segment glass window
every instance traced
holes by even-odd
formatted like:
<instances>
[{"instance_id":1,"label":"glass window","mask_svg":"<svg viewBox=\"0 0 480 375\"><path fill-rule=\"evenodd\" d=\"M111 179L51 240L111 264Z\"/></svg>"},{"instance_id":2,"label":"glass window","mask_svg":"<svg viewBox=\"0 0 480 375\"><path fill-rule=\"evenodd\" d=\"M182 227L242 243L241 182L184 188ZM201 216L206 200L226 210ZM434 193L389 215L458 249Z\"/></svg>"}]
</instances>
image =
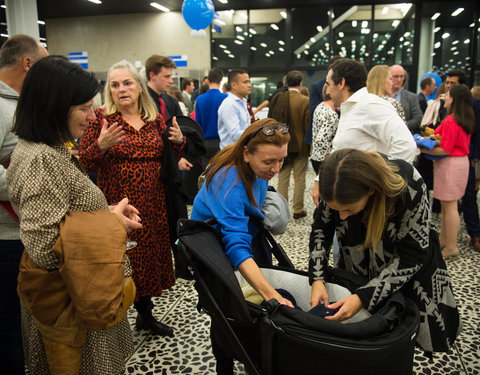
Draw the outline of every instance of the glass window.
<instances>
[{"instance_id":1,"label":"glass window","mask_svg":"<svg viewBox=\"0 0 480 375\"><path fill-rule=\"evenodd\" d=\"M235 67L247 67L248 63L247 43L245 43L248 37L248 15L247 11L230 11L224 11L216 12L211 28L212 32L212 54L213 66L218 68Z\"/></svg>"},{"instance_id":2,"label":"glass window","mask_svg":"<svg viewBox=\"0 0 480 375\"><path fill-rule=\"evenodd\" d=\"M285 50L285 26L287 14L285 9L270 9L266 10L250 10L250 27L249 31L250 39L250 53L251 59L250 64L258 66L284 66L286 53Z\"/></svg>"},{"instance_id":3,"label":"glass window","mask_svg":"<svg viewBox=\"0 0 480 375\"><path fill-rule=\"evenodd\" d=\"M332 24L334 29L334 47L333 45L334 54L353 59L367 64L370 53L369 43L372 30L371 21L371 5L362 5L364 6L340 7L335 7Z\"/></svg>"},{"instance_id":4,"label":"glass window","mask_svg":"<svg viewBox=\"0 0 480 375\"><path fill-rule=\"evenodd\" d=\"M292 26L293 32L291 38L293 56L292 57L293 65L300 66L311 66L326 65L331 55L331 42L329 42L329 7L309 7L307 8L296 8L291 10L292 20Z\"/></svg>"},{"instance_id":5,"label":"glass window","mask_svg":"<svg viewBox=\"0 0 480 375\"><path fill-rule=\"evenodd\" d=\"M390 4L376 5L374 8L374 25L372 39L372 65L384 64L389 65L399 64L404 65L408 65L412 64L413 58L414 30L414 23L413 12L409 13L413 4Z\"/></svg>"},{"instance_id":6,"label":"glass window","mask_svg":"<svg viewBox=\"0 0 480 375\"><path fill-rule=\"evenodd\" d=\"M425 8L424 13L424 17L428 17L432 22L433 31L434 35L433 40L433 51L431 52L433 57L433 70L443 77L448 71L458 69L464 71L469 78L472 74L471 69L472 62L471 60L474 55L473 46L474 31L475 25L474 19L475 7L474 3L462 2L460 9L458 4L444 4L441 9L429 3Z\"/></svg>"}]
</instances>

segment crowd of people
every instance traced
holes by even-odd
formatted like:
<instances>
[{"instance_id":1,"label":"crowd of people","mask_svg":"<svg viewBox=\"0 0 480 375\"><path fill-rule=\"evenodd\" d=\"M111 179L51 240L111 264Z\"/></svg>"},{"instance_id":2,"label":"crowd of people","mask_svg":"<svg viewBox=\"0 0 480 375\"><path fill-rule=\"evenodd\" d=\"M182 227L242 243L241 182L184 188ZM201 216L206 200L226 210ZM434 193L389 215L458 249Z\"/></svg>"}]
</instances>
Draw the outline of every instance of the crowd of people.
<instances>
[{"instance_id":1,"label":"crowd of people","mask_svg":"<svg viewBox=\"0 0 480 375\"><path fill-rule=\"evenodd\" d=\"M329 62L326 78L306 88L301 71L289 71L277 91L258 107L268 106L268 118L257 120L248 100L252 88L247 70L233 69L227 73L226 94L221 87L225 72L213 68L196 91L193 78L183 78L180 87L173 85L174 62L166 56L152 55L146 61L143 75L126 59L113 64L107 73L103 104L94 110L94 99L101 88L95 76L61 56L49 56L45 48L28 35L10 37L0 49L0 195L0 264L5 303L1 304L0 340L10 374L24 374L26 367L32 374L121 374L133 349L132 328L163 336L174 336L174 330L154 317L155 298L176 283L171 251L175 246L175 220L187 216L186 205L193 203L191 218L197 220L215 219L228 259L264 300L276 299L279 303L293 308L292 302L272 287L264 277L258 265L271 264L271 255L253 245L258 231L251 218L264 219L263 206L271 179L278 174L277 192L288 202L293 171L293 220L307 217L304 200L309 158L317 176L311 194L315 207L308 250L312 308L320 304L339 311L326 319L344 321L363 309L373 310L398 289L415 302L423 315L417 342L426 352L448 351L459 331L460 322L444 259L458 255L459 201L472 246L480 252L480 223L477 204L476 162L480 159L480 104L477 88L468 89L463 71L448 72L444 86L438 88L431 77L422 78L418 95L405 89L407 73L401 65L376 65L368 71L361 62L336 56ZM336 266L368 280L349 297L330 303L324 280L332 246ZM219 374L232 374L233 360L224 354L212 330L212 344ZM429 189L440 203L441 229L439 234L432 228ZM125 313L132 302L137 313L135 327L130 327ZM197 192L196 181L202 170L206 180ZM96 180L88 178L86 171L96 171ZM442 280L445 287L439 292L434 285ZM72 252L83 250L81 262ZM195 186L190 198L183 190Z\"/></svg>"}]
</instances>

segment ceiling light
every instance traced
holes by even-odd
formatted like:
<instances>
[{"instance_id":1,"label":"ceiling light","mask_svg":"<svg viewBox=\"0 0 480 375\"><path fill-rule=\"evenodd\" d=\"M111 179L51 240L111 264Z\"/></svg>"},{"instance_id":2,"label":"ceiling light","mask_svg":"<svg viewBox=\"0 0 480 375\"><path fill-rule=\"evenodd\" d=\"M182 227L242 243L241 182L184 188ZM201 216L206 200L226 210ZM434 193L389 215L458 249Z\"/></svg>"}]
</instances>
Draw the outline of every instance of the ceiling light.
<instances>
[{"instance_id":1,"label":"ceiling light","mask_svg":"<svg viewBox=\"0 0 480 375\"><path fill-rule=\"evenodd\" d=\"M366 28L368 29L361 29L361 33L364 34L369 34L370 33L370 29Z\"/></svg>"},{"instance_id":2,"label":"ceiling light","mask_svg":"<svg viewBox=\"0 0 480 375\"><path fill-rule=\"evenodd\" d=\"M384 7L382 10L382 14L384 15L388 13L389 9L389 7Z\"/></svg>"},{"instance_id":3,"label":"ceiling light","mask_svg":"<svg viewBox=\"0 0 480 375\"><path fill-rule=\"evenodd\" d=\"M214 23L221 26L225 26L226 24L227 23L219 18L214 18L213 23Z\"/></svg>"},{"instance_id":4,"label":"ceiling light","mask_svg":"<svg viewBox=\"0 0 480 375\"><path fill-rule=\"evenodd\" d=\"M218 60L218 57L214 56L211 58L214 60Z\"/></svg>"},{"instance_id":5,"label":"ceiling light","mask_svg":"<svg viewBox=\"0 0 480 375\"><path fill-rule=\"evenodd\" d=\"M304 47L306 48L304 49L308 49L311 47L307 44L306 43Z\"/></svg>"},{"instance_id":6,"label":"ceiling light","mask_svg":"<svg viewBox=\"0 0 480 375\"><path fill-rule=\"evenodd\" d=\"M242 36L240 35L239 35L237 35L237 38L243 41L246 39Z\"/></svg>"},{"instance_id":7,"label":"ceiling light","mask_svg":"<svg viewBox=\"0 0 480 375\"><path fill-rule=\"evenodd\" d=\"M236 28L235 28L237 32L242 32L242 28L240 26L236 26Z\"/></svg>"},{"instance_id":8,"label":"ceiling light","mask_svg":"<svg viewBox=\"0 0 480 375\"><path fill-rule=\"evenodd\" d=\"M165 12L169 12L170 10L164 6L159 4L155 2L153 2L149 4L151 5L151 6ZM94 0L90 0L88 1L92 1Z\"/></svg>"},{"instance_id":9,"label":"ceiling light","mask_svg":"<svg viewBox=\"0 0 480 375\"><path fill-rule=\"evenodd\" d=\"M456 40L452 42L452 45L455 45L459 43L459 42L460 41Z\"/></svg>"},{"instance_id":10,"label":"ceiling light","mask_svg":"<svg viewBox=\"0 0 480 375\"><path fill-rule=\"evenodd\" d=\"M442 39L445 39L449 37L450 35L450 34L446 32L447 33L442 34Z\"/></svg>"},{"instance_id":11,"label":"ceiling light","mask_svg":"<svg viewBox=\"0 0 480 375\"><path fill-rule=\"evenodd\" d=\"M279 27L275 24L271 24L270 26L275 30L279 30Z\"/></svg>"},{"instance_id":12,"label":"ceiling light","mask_svg":"<svg viewBox=\"0 0 480 375\"><path fill-rule=\"evenodd\" d=\"M103 3L99 0L87 0L90 2L97 4L101 4Z\"/></svg>"},{"instance_id":13,"label":"ceiling light","mask_svg":"<svg viewBox=\"0 0 480 375\"><path fill-rule=\"evenodd\" d=\"M463 13L464 8L458 8L458 9L454 11L451 15L452 16L456 16L460 14L462 11Z\"/></svg>"},{"instance_id":14,"label":"ceiling light","mask_svg":"<svg viewBox=\"0 0 480 375\"><path fill-rule=\"evenodd\" d=\"M453 51L453 55L458 55L459 53L459 51L455 51L454 53Z\"/></svg>"},{"instance_id":15,"label":"ceiling light","mask_svg":"<svg viewBox=\"0 0 480 375\"><path fill-rule=\"evenodd\" d=\"M433 31L435 33L439 31L440 31L440 27L436 27Z\"/></svg>"},{"instance_id":16,"label":"ceiling light","mask_svg":"<svg viewBox=\"0 0 480 375\"><path fill-rule=\"evenodd\" d=\"M283 40L279 40L278 43L281 45L285 45L285 42Z\"/></svg>"},{"instance_id":17,"label":"ceiling light","mask_svg":"<svg viewBox=\"0 0 480 375\"><path fill-rule=\"evenodd\" d=\"M280 47L279 46L279 51L284 52L284 48Z\"/></svg>"},{"instance_id":18,"label":"ceiling light","mask_svg":"<svg viewBox=\"0 0 480 375\"><path fill-rule=\"evenodd\" d=\"M275 54L274 53L274 51L271 51L271 50L267 52L271 55Z\"/></svg>"},{"instance_id":19,"label":"ceiling light","mask_svg":"<svg viewBox=\"0 0 480 375\"><path fill-rule=\"evenodd\" d=\"M362 21L361 26L363 28L367 28L368 26L368 21Z\"/></svg>"},{"instance_id":20,"label":"ceiling light","mask_svg":"<svg viewBox=\"0 0 480 375\"><path fill-rule=\"evenodd\" d=\"M45 25L45 21L39 20L37 20L37 23L41 25Z\"/></svg>"},{"instance_id":21,"label":"ceiling light","mask_svg":"<svg viewBox=\"0 0 480 375\"><path fill-rule=\"evenodd\" d=\"M261 44L260 42L260 46L266 48L267 46L267 44L262 42Z\"/></svg>"},{"instance_id":22,"label":"ceiling light","mask_svg":"<svg viewBox=\"0 0 480 375\"><path fill-rule=\"evenodd\" d=\"M232 54L231 54L227 57L234 58L236 57Z\"/></svg>"},{"instance_id":23,"label":"ceiling light","mask_svg":"<svg viewBox=\"0 0 480 375\"><path fill-rule=\"evenodd\" d=\"M221 44L218 46L223 49L226 49L227 47L225 45Z\"/></svg>"},{"instance_id":24,"label":"ceiling light","mask_svg":"<svg viewBox=\"0 0 480 375\"><path fill-rule=\"evenodd\" d=\"M281 11L280 14L285 20L287 17L287 13L285 11Z\"/></svg>"},{"instance_id":25,"label":"ceiling light","mask_svg":"<svg viewBox=\"0 0 480 375\"><path fill-rule=\"evenodd\" d=\"M340 44L341 46L342 42L341 40L337 40L336 42L339 46Z\"/></svg>"},{"instance_id":26,"label":"ceiling light","mask_svg":"<svg viewBox=\"0 0 480 375\"><path fill-rule=\"evenodd\" d=\"M219 0L220 3L224 4L228 4L228 0Z\"/></svg>"},{"instance_id":27,"label":"ceiling light","mask_svg":"<svg viewBox=\"0 0 480 375\"><path fill-rule=\"evenodd\" d=\"M400 23L400 21L398 20L394 20L392 23L392 27L396 28Z\"/></svg>"},{"instance_id":28,"label":"ceiling light","mask_svg":"<svg viewBox=\"0 0 480 375\"><path fill-rule=\"evenodd\" d=\"M469 44L470 43L470 39L466 39L464 42L464 44Z\"/></svg>"},{"instance_id":29,"label":"ceiling light","mask_svg":"<svg viewBox=\"0 0 480 375\"><path fill-rule=\"evenodd\" d=\"M340 38L343 38L344 37L344 33L343 32L339 32L338 34Z\"/></svg>"},{"instance_id":30,"label":"ceiling light","mask_svg":"<svg viewBox=\"0 0 480 375\"><path fill-rule=\"evenodd\" d=\"M236 40L233 42L239 45L243 45L243 42L239 40Z\"/></svg>"},{"instance_id":31,"label":"ceiling light","mask_svg":"<svg viewBox=\"0 0 480 375\"><path fill-rule=\"evenodd\" d=\"M2 5L4 4L0 5L0 7L6 9L6 5ZM4 35L3 33L2 36Z\"/></svg>"},{"instance_id":32,"label":"ceiling light","mask_svg":"<svg viewBox=\"0 0 480 375\"><path fill-rule=\"evenodd\" d=\"M9 38L9 35L8 34L0 33L0 36L7 38Z\"/></svg>"},{"instance_id":33,"label":"ceiling light","mask_svg":"<svg viewBox=\"0 0 480 375\"><path fill-rule=\"evenodd\" d=\"M438 13L435 13L431 18L431 20L435 20L442 14Z\"/></svg>"},{"instance_id":34,"label":"ceiling light","mask_svg":"<svg viewBox=\"0 0 480 375\"><path fill-rule=\"evenodd\" d=\"M313 37L311 37L310 40L313 44L314 43L316 42L316 39Z\"/></svg>"},{"instance_id":35,"label":"ceiling light","mask_svg":"<svg viewBox=\"0 0 480 375\"><path fill-rule=\"evenodd\" d=\"M255 35L256 34L258 33L252 28L250 28L249 31L250 33Z\"/></svg>"},{"instance_id":36,"label":"ceiling light","mask_svg":"<svg viewBox=\"0 0 480 375\"><path fill-rule=\"evenodd\" d=\"M223 51L227 54L231 54L231 51L226 49Z\"/></svg>"},{"instance_id":37,"label":"ceiling light","mask_svg":"<svg viewBox=\"0 0 480 375\"><path fill-rule=\"evenodd\" d=\"M316 27L316 28L319 33L323 31L323 27L319 25L319 26Z\"/></svg>"},{"instance_id":38,"label":"ceiling light","mask_svg":"<svg viewBox=\"0 0 480 375\"><path fill-rule=\"evenodd\" d=\"M435 50L436 49L440 47L441 45L441 43L440 42L436 42L434 45Z\"/></svg>"},{"instance_id":39,"label":"ceiling light","mask_svg":"<svg viewBox=\"0 0 480 375\"><path fill-rule=\"evenodd\" d=\"M251 50L255 51L258 49L254 46L251 46L250 48Z\"/></svg>"},{"instance_id":40,"label":"ceiling light","mask_svg":"<svg viewBox=\"0 0 480 375\"><path fill-rule=\"evenodd\" d=\"M352 27L357 27L357 22L358 21L354 20L352 22Z\"/></svg>"}]
</instances>

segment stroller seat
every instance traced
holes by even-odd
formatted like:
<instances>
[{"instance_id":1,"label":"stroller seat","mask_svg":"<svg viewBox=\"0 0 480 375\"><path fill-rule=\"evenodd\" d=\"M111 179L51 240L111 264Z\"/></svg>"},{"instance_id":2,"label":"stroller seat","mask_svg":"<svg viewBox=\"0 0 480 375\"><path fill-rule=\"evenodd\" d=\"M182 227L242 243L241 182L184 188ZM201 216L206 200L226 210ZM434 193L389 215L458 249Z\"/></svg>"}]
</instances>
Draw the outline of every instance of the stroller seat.
<instances>
[{"instance_id":1,"label":"stroller seat","mask_svg":"<svg viewBox=\"0 0 480 375\"><path fill-rule=\"evenodd\" d=\"M251 303L245 300L241 287L246 282L239 272L235 273L224 251L221 239L215 229L203 222L181 219L178 224L178 236L177 257L182 259L182 264L195 280L195 287L199 296L198 306L212 317L212 326L223 335L222 347L234 357L244 364L250 374L261 374L276 375L317 373L327 371L338 373L406 375L412 373L414 349L419 322L419 314L417 306L397 291L381 308L371 314L366 312L343 324L316 316L300 310L281 305L274 299L260 305ZM310 287L307 273L289 267L273 266L261 268L262 273L273 287L288 290L302 309L309 310ZM331 300L350 294L355 288L349 276L332 269L327 283ZM280 264L292 264L289 260L281 259Z\"/></svg>"}]
</instances>

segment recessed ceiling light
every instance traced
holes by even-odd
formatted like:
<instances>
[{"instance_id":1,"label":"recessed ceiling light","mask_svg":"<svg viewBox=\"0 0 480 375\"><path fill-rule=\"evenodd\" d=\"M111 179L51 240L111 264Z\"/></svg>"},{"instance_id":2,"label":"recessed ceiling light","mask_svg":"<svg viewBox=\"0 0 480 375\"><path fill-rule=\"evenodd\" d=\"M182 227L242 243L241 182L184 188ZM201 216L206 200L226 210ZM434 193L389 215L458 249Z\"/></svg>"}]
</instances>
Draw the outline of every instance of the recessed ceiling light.
<instances>
[{"instance_id":1,"label":"recessed ceiling light","mask_svg":"<svg viewBox=\"0 0 480 375\"><path fill-rule=\"evenodd\" d=\"M319 25L316 27L316 28L318 32L322 32L323 31L323 27Z\"/></svg>"},{"instance_id":2,"label":"recessed ceiling light","mask_svg":"<svg viewBox=\"0 0 480 375\"><path fill-rule=\"evenodd\" d=\"M98 0L87 0L90 2L97 4L102 4L102 1Z\"/></svg>"},{"instance_id":3,"label":"recessed ceiling light","mask_svg":"<svg viewBox=\"0 0 480 375\"><path fill-rule=\"evenodd\" d=\"M279 40L278 43L281 45L285 45L285 42L283 40Z\"/></svg>"},{"instance_id":4,"label":"recessed ceiling light","mask_svg":"<svg viewBox=\"0 0 480 375\"><path fill-rule=\"evenodd\" d=\"M243 42L239 40L236 40L233 42L239 45L243 45Z\"/></svg>"},{"instance_id":5,"label":"recessed ceiling light","mask_svg":"<svg viewBox=\"0 0 480 375\"><path fill-rule=\"evenodd\" d=\"M440 31L440 27L436 27L433 31L435 33L439 31Z\"/></svg>"},{"instance_id":6,"label":"recessed ceiling light","mask_svg":"<svg viewBox=\"0 0 480 375\"><path fill-rule=\"evenodd\" d=\"M228 0L219 0L220 3L224 4L228 4Z\"/></svg>"},{"instance_id":7,"label":"recessed ceiling light","mask_svg":"<svg viewBox=\"0 0 480 375\"><path fill-rule=\"evenodd\" d=\"M273 28L275 30L279 30L279 27L275 24L272 24L270 25L272 29Z\"/></svg>"},{"instance_id":8,"label":"recessed ceiling light","mask_svg":"<svg viewBox=\"0 0 480 375\"><path fill-rule=\"evenodd\" d=\"M358 21L354 20L352 22L352 27L357 27L357 22Z\"/></svg>"},{"instance_id":9,"label":"recessed ceiling light","mask_svg":"<svg viewBox=\"0 0 480 375\"><path fill-rule=\"evenodd\" d=\"M287 13L285 11L281 11L280 14L285 20L287 17Z\"/></svg>"},{"instance_id":10,"label":"recessed ceiling light","mask_svg":"<svg viewBox=\"0 0 480 375\"><path fill-rule=\"evenodd\" d=\"M451 15L453 16L457 16L458 15L462 12L463 12L464 8L458 8L458 9L454 11Z\"/></svg>"},{"instance_id":11,"label":"recessed ceiling light","mask_svg":"<svg viewBox=\"0 0 480 375\"><path fill-rule=\"evenodd\" d=\"M162 5L159 4L155 2L150 3L151 6L162 11L166 12L170 12L170 10ZM92 0L88 0L90 1Z\"/></svg>"},{"instance_id":12,"label":"recessed ceiling light","mask_svg":"<svg viewBox=\"0 0 480 375\"><path fill-rule=\"evenodd\" d=\"M431 18L431 20L435 20L442 14L438 13L435 13Z\"/></svg>"},{"instance_id":13,"label":"recessed ceiling light","mask_svg":"<svg viewBox=\"0 0 480 375\"><path fill-rule=\"evenodd\" d=\"M260 42L260 46L266 48L267 46L267 44L262 42L261 44Z\"/></svg>"},{"instance_id":14,"label":"recessed ceiling light","mask_svg":"<svg viewBox=\"0 0 480 375\"><path fill-rule=\"evenodd\" d=\"M254 46L251 46L250 48L251 50L255 51L258 49Z\"/></svg>"},{"instance_id":15,"label":"recessed ceiling light","mask_svg":"<svg viewBox=\"0 0 480 375\"><path fill-rule=\"evenodd\" d=\"M445 33L443 34L442 35L442 39L445 39L449 37L451 35L449 33Z\"/></svg>"},{"instance_id":16,"label":"recessed ceiling light","mask_svg":"<svg viewBox=\"0 0 480 375\"><path fill-rule=\"evenodd\" d=\"M45 21L39 20L37 20L37 23L41 25L45 25Z\"/></svg>"}]
</instances>

